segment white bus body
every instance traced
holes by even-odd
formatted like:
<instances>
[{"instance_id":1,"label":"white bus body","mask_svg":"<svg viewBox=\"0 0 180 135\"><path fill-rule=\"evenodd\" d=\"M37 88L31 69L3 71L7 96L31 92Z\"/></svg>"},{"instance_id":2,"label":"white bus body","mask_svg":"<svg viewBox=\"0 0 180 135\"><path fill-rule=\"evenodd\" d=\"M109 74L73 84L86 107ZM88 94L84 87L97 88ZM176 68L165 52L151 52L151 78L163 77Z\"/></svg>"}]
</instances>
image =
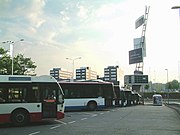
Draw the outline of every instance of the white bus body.
<instances>
[{"instance_id":1,"label":"white bus body","mask_svg":"<svg viewBox=\"0 0 180 135\"><path fill-rule=\"evenodd\" d=\"M23 125L29 122L37 121L41 121L42 119L51 118L61 119L64 118L64 96L61 88L57 81L52 77L48 75L40 76L30 76L4 75L0 75L0 123L12 123L19 126Z\"/></svg>"},{"instance_id":2,"label":"white bus body","mask_svg":"<svg viewBox=\"0 0 180 135\"><path fill-rule=\"evenodd\" d=\"M65 98L65 110L70 110L85 109L94 110L100 108L102 108L114 105L115 95L113 84L109 82L59 82L63 90Z\"/></svg>"},{"instance_id":3,"label":"white bus body","mask_svg":"<svg viewBox=\"0 0 180 135\"><path fill-rule=\"evenodd\" d=\"M154 95L153 96L153 105L157 105L162 106L162 96L160 94L156 94Z\"/></svg>"}]
</instances>

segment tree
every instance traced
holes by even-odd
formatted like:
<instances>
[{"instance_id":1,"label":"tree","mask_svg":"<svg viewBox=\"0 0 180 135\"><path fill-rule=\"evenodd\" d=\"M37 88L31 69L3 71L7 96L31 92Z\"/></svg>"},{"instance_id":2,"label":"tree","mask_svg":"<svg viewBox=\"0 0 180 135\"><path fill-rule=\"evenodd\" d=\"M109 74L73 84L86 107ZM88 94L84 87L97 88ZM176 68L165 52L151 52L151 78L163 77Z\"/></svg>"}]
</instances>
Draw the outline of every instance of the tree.
<instances>
[{"instance_id":1,"label":"tree","mask_svg":"<svg viewBox=\"0 0 180 135\"><path fill-rule=\"evenodd\" d=\"M179 84L177 80L173 80L171 83L172 87L172 89L176 89L176 91L179 87Z\"/></svg>"},{"instance_id":2,"label":"tree","mask_svg":"<svg viewBox=\"0 0 180 135\"><path fill-rule=\"evenodd\" d=\"M146 85L145 84L145 89L148 90L150 86L148 85L150 84Z\"/></svg>"},{"instance_id":3,"label":"tree","mask_svg":"<svg viewBox=\"0 0 180 135\"><path fill-rule=\"evenodd\" d=\"M18 54L18 55L14 57L13 62L13 74L18 75L23 75L28 74L32 75L31 72L34 71L37 66L36 67L35 62L32 61L31 58L25 58L24 55L20 54ZM7 75L11 74L12 72L12 60L10 56L10 55L7 54L8 51L3 50L5 49L0 48L0 74ZM34 73L33 74L34 76Z\"/></svg>"},{"instance_id":4,"label":"tree","mask_svg":"<svg viewBox=\"0 0 180 135\"><path fill-rule=\"evenodd\" d=\"M178 89L179 88L179 84L177 80L173 80L173 81L166 83L166 88L169 89Z\"/></svg>"}]
</instances>

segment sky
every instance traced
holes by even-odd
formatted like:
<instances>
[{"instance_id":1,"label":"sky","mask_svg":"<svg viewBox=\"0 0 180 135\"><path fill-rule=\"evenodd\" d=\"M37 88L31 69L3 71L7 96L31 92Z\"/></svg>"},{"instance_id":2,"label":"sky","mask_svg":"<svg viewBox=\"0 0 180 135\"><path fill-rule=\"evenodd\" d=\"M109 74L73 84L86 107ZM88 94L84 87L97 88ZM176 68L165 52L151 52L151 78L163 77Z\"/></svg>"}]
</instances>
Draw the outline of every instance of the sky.
<instances>
[{"instance_id":1,"label":"sky","mask_svg":"<svg viewBox=\"0 0 180 135\"><path fill-rule=\"evenodd\" d=\"M21 53L26 57L30 57L34 61L37 66L36 71L37 75L49 74L50 69L56 67L60 67L68 70L72 70L72 61L65 58L76 59L74 58L81 57L81 59L74 60L75 68L85 67L89 66L92 70L97 71L98 75L103 76L104 68L108 66L114 66L118 65L123 70L125 75L133 74L135 68L135 64L129 65L129 51L134 49L133 39L141 37L143 27L141 26L135 30L135 21L141 16L145 14L145 6L150 6L146 30L146 56L144 59L144 64L143 73L149 75L149 80L153 82L166 83L167 81L167 72L168 74L168 81L176 80L180 80L180 37L180 18L178 9L171 9L172 6L180 6L180 0L0 0L0 47L9 50L9 44L1 44L5 41L14 41L14 55ZM22 42L17 42L21 39L25 40Z\"/></svg>"}]
</instances>

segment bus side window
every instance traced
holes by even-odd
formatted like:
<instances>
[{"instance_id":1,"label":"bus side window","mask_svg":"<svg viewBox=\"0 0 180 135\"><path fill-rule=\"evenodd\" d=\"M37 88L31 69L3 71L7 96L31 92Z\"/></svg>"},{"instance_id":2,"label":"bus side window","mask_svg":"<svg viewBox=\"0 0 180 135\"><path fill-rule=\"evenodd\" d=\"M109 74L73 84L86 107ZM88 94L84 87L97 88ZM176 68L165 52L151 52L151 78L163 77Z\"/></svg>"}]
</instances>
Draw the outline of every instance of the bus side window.
<instances>
[{"instance_id":1,"label":"bus side window","mask_svg":"<svg viewBox=\"0 0 180 135\"><path fill-rule=\"evenodd\" d=\"M9 102L24 102L25 100L25 96L24 98L25 94L24 96L24 91L28 90L25 88L20 87L16 86L17 87L10 87L8 90L8 94L9 94L8 98Z\"/></svg>"},{"instance_id":2,"label":"bus side window","mask_svg":"<svg viewBox=\"0 0 180 135\"><path fill-rule=\"evenodd\" d=\"M64 93L65 98L66 97L70 96L67 88L66 90L65 88Z\"/></svg>"},{"instance_id":3,"label":"bus side window","mask_svg":"<svg viewBox=\"0 0 180 135\"><path fill-rule=\"evenodd\" d=\"M27 100L27 102L39 102L40 100L39 87L37 86L32 86L32 88L28 90L28 94L26 95L28 95Z\"/></svg>"},{"instance_id":4,"label":"bus side window","mask_svg":"<svg viewBox=\"0 0 180 135\"><path fill-rule=\"evenodd\" d=\"M0 89L0 103L3 102L5 102L4 93L3 89Z\"/></svg>"},{"instance_id":5,"label":"bus side window","mask_svg":"<svg viewBox=\"0 0 180 135\"><path fill-rule=\"evenodd\" d=\"M98 96L99 97L103 97L103 91L101 87L99 87Z\"/></svg>"},{"instance_id":6,"label":"bus side window","mask_svg":"<svg viewBox=\"0 0 180 135\"><path fill-rule=\"evenodd\" d=\"M53 90L53 89L49 87L45 87L44 89L44 93L43 98L45 99L49 99L47 100L51 99L55 99L56 101L56 90Z\"/></svg>"}]
</instances>

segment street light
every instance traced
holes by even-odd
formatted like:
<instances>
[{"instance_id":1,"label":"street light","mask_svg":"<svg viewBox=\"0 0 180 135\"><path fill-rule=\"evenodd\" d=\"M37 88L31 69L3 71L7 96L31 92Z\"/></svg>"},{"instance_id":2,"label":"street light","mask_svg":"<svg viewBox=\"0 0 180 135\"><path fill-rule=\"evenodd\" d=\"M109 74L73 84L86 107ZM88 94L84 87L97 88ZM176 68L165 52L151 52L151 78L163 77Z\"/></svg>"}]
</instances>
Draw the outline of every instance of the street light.
<instances>
[{"instance_id":1,"label":"street light","mask_svg":"<svg viewBox=\"0 0 180 135\"><path fill-rule=\"evenodd\" d=\"M180 6L174 6L170 8L173 9L179 9L179 16L180 14Z\"/></svg>"},{"instance_id":2,"label":"street light","mask_svg":"<svg viewBox=\"0 0 180 135\"><path fill-rule=\"evenodd\" d=\"M76 57L78 58L66 58L67 60L71 60L73 65L72 78L72 82L74 79L74 66L75 60L81 59L81 57Z\"/></svg>"},{"instance_id":3,"label":"street light","mask_svg":"<svg viewBox=\"0 0 180 135\"><path fill-rule=\"evenodd\" d=\"M168 81L168 69L164 69L167 71L167 83L168 95L168 106L169 104L169 94Z\"/></svg>"},{"instance_id":4,"label":"street light","mask_svg":"<svg viewBox=\"0 0 180 135\"><path fill-rule=\"evenodd\" d=\"M24 41L24 39L20 39L20 40L13 42L15 41L6 41L1 43L9 43L10 47L10 49L12 60L12 76L13 74L13 64L14 66L13 58L14 60L13 56L14 58L13 51L13 45L18 42Z\"/></svg>"},{"instance_id":5,"label":"street light","mask_svg":"<svg viewBox=\"0 0 180 135\"><path fill-rule=\"evenodd\" d=\"M172 9L180 9L180 6L174 6L172 7L170 8Z\"/></svg>"}]
</instances>

